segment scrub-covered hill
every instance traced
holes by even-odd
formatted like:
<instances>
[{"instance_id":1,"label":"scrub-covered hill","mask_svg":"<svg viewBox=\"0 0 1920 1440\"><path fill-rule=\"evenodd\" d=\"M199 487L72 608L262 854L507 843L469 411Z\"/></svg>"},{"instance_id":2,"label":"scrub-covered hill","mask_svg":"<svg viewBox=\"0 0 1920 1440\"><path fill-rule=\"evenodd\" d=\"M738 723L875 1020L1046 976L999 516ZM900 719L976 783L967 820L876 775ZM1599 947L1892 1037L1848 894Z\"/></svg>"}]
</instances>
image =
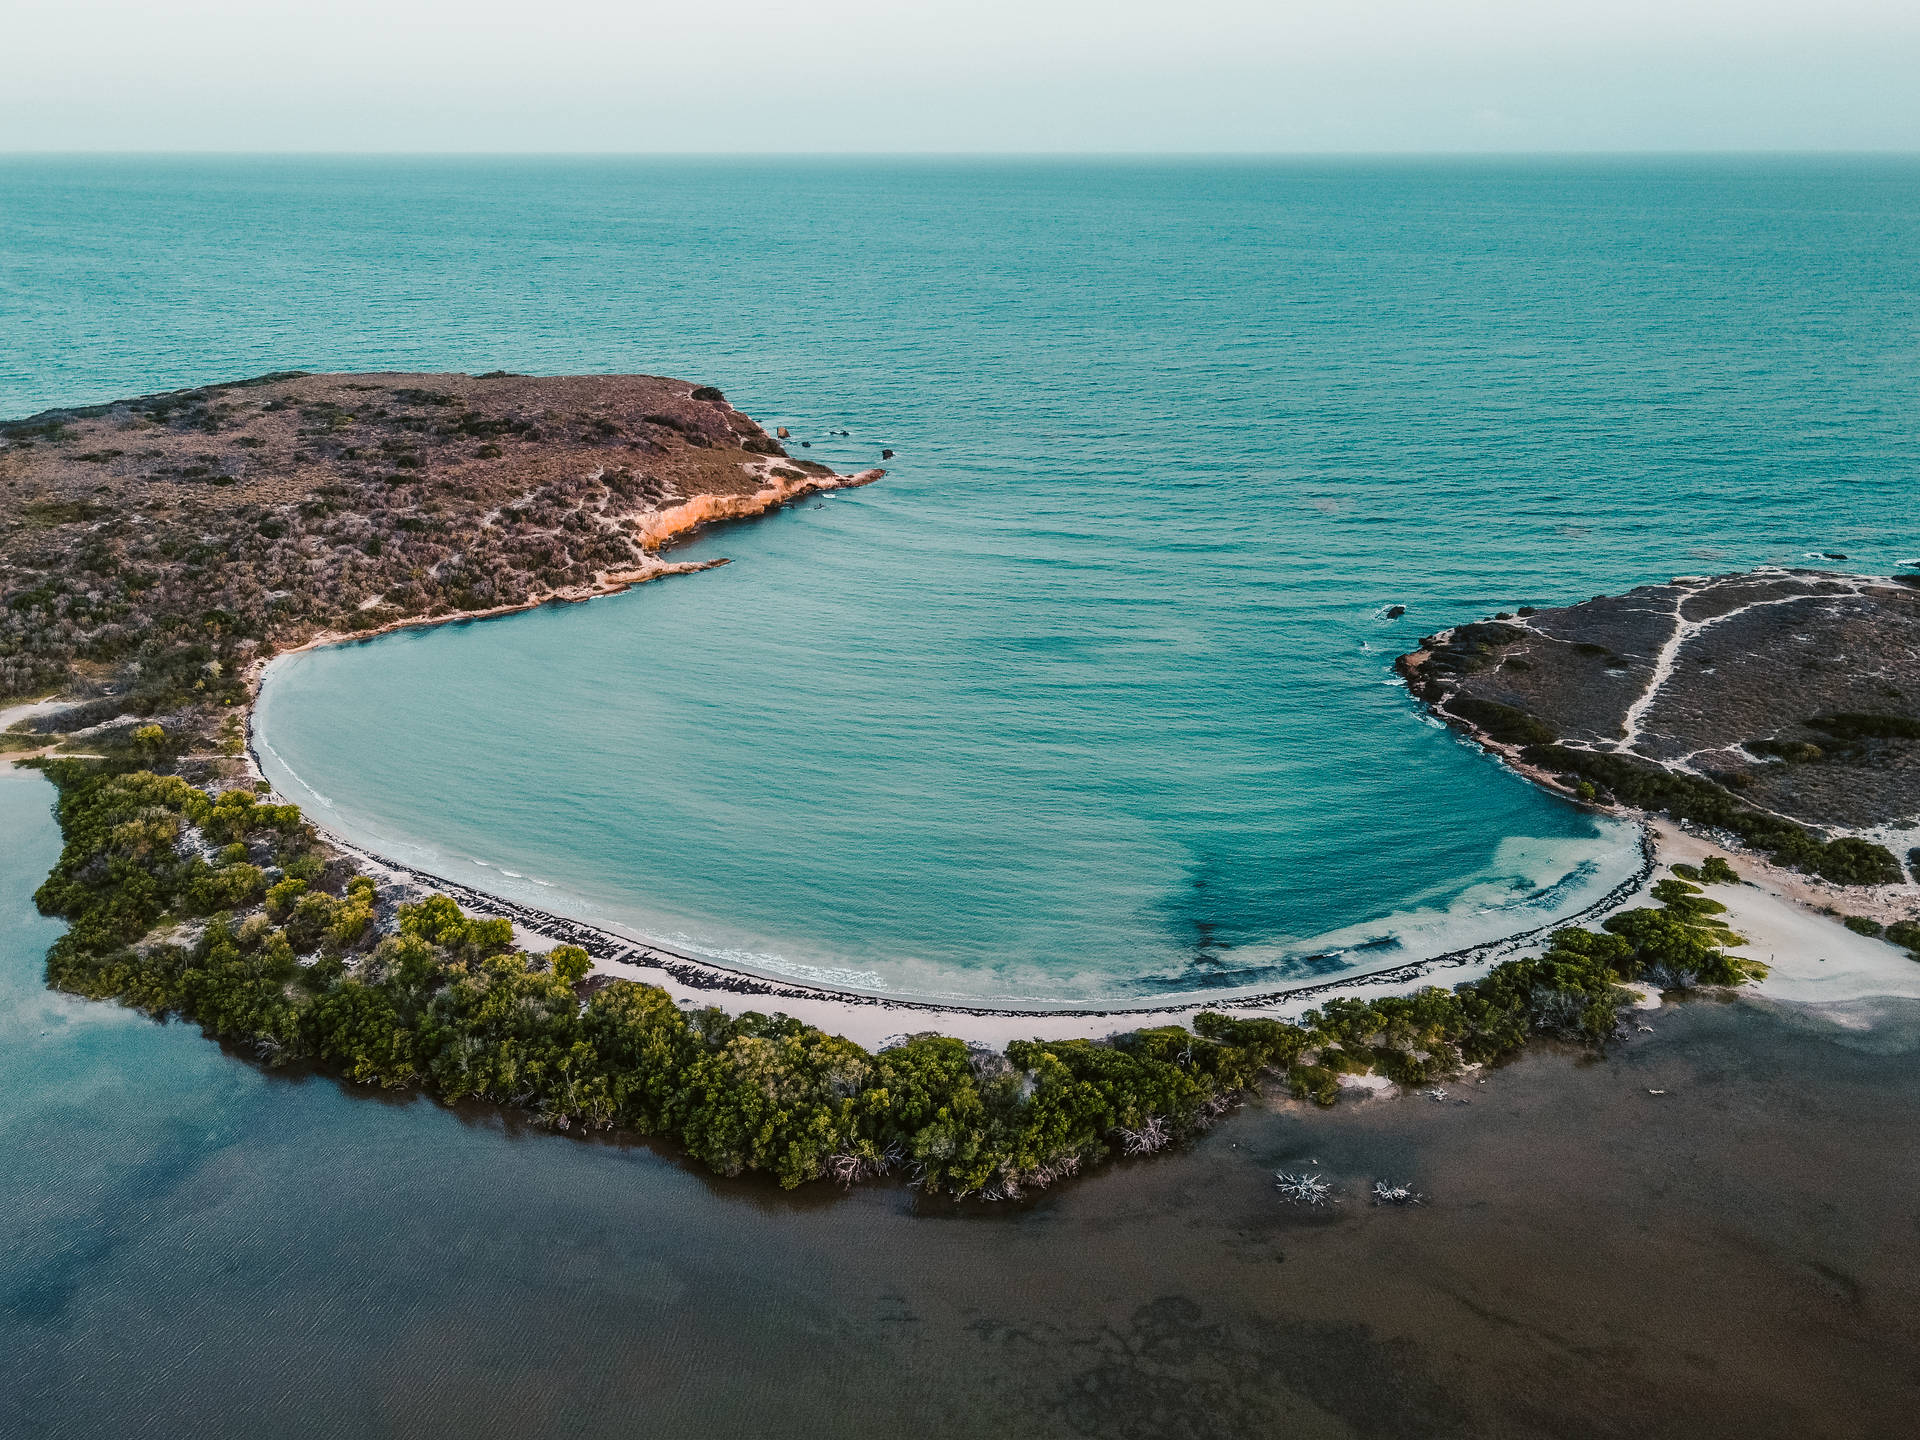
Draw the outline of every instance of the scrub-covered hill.
<instances>
[{"instance_id":1,"label":"scrub-covered hill","mask_svg":"<svg viewBox=\"0 0 1920 1440\"><path fill-rule=\"evenodd\" d=\"M95 702L62 728L124 712L147 716L244 700L243 676L251 660L329 632L358 633L402 621L579 597L664 572L655 547L698 522L761 510L811 489L863 480L795 459L715 389L648 376L531 377L514 375L282 374L0 422L0 697L63 693Z\"/></svg>"}]
</instances>

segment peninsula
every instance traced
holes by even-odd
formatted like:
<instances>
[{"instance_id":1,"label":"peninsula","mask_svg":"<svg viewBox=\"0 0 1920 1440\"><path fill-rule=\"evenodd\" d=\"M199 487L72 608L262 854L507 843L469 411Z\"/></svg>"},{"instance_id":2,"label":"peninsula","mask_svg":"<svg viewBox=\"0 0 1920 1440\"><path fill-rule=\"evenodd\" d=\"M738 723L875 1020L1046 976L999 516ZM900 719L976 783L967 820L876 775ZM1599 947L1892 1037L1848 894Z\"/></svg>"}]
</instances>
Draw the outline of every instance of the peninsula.
<instances>
[{"instance_id":1,"label":"peninsula","mask_svg":"<svg viewBox=\"0 0 1920 1440\"><path fill-rule=\"evenodd\" d=\"M10 598L0 638L0 696L59 692L92 702L86 717L169 714L196 729L222 707L246 703L248 669L274 652L318 641L597 595L686 568L659 558L660 548L704 523L759 514L806 494L880 479L879 468L846 476L790 455L716 389L651 376L285 375L42 413L0 425L0 584Z\"/></svg>"},{"instance_id":2,"label":"peninsula","mask_svg":"<svg viewBox=\"0 0 1920 1440\"><path fill-rule=\"evenodd\" d=\"M0 695L20 697L5 743L55 780L66 849L36 899L71 925L47 960L52 985L196 1023L268 1064L312 1064L354 1081L518 1107L552 1124L663 1135L720 1172L764 1171L786 1185L898 1173L946 1194L1011 1197L1117 1155L1151 1153L1203 1128L1267 1075L1298 1097L1328 1104L1354 1076L1413 1086L1510 1055L1539 1034L1599 1047L1650 990L1738 984L1763 972L1706 888L1735 881L1722 857L1622 896L1602 925L1531 937L1454 989L1379 986L1371 998L1332 994L1293 1019L1228 1007L1160 1017L1124 1033L986 1047L930 1032L871 1048L784 1014L732 1013L635 978L585 931L532 941L539 917L335 844L261 782L246 751L246 711L265 660L290 648L599 594L684 569L661 552L691 527L768 510L801 494L878 479L797 461L714 389L652 377L285 375L31 417L0 426ZM1667 715L1709 699L1697 681L1742 670L1692 664L1698 635L1736 636L1749 583L1783 616L1804 597L1882 607L1856 616L1858 658L1913 618L1899 585L1789 575L1675 590L1676 644L1655 624L1663 597L1632 602L1643 629L1608 640L1571 611L1507 617L1445 633L1400 663L1417 695L1531 774L1587 803L1636 804L1712 825L1777 860L1868 890L1904 877L1886 844L1832 829L1843 786L1806 784L1806 823L1783 812L1766 765L1846 765L1906 775L1906 688L1891 709L1851 690L1793 710L1792 723L1834 740L1833 754L1746 752L1758 777L1742 790L1718 756L1737 738L1819 748L1770 713L1714 749ZM1904 804L1898 780L1862 824ZM1686 607L1697 597L1724 606L1719 626Z\"/></svg>"},{"instance_id":3,"label":"peninsula","mask_svg":"<svg viewBox=\"0 0 1920 1440\"><path fill-rule=\"evenodd\" d=\"M1920 682L1920 574L1877 579L1828 572L1770 569L1710 578L1693 576L1556 609L1520 608L1428 637L1395 666L1427 707L1538 782L1580 800L1702 824L1782 866L1860 890L1869 906L1878 887L1902 886L1920 862Z\"/></svg>"}]
</instances>

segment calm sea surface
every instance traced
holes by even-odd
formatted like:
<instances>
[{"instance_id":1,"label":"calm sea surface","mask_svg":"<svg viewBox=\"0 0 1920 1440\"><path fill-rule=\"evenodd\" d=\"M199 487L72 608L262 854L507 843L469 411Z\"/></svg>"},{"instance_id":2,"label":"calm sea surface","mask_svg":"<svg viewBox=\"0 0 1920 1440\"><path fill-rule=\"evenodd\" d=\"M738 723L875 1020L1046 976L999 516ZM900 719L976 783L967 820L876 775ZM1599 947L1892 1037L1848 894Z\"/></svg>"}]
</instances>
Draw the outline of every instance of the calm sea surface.
<instances>
[{"instance_id":1,"label":"calm sea surface","mask_svg":"<svg viewBox=\"0 0 1920 1440\"><path fill-rule=\"evenodd\" d=\"M1387 666L1423 632L1497 608L1832 551L1882 571L1920 551L1920 166L1908 161L1267 164L36 161L0 164L0 414L287 368L655 372L721 385L739 406L847 468L899 451L886 481L688 546L737 563L610 600L310 655L275 668L258 715L272 778L331 827L444 874L757 969L919 994L1068 1001L1266 986L1332 968L1393 963L1543 922L1600 895L1636 863L1631 835L1536 794L1417 718Z\"/></svg>"}]
</instances>

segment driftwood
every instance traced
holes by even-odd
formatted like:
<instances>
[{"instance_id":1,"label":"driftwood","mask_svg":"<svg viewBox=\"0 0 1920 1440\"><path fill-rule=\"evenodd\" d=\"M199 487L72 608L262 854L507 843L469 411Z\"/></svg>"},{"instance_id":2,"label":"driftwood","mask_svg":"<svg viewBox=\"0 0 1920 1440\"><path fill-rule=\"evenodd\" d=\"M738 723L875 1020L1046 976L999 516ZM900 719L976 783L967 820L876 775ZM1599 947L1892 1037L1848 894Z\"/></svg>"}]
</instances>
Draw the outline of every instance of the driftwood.
<instances>
[{"instance_id":1,"label":"driftwood","mask_svg":"<svg viewBox=\"0 0 1920 1440\"><path fill-rule=\"evenodd\" d=\"M1336 1203L1331 1183L1318 1172L1276 1172L1276 1187L1287 1202L1315 1207L1329 1206Z\"/></svg>"},{"instance_id":2,"label":"driftwood","mask_svg":"<svg viewBox=\"0 0 1920 1440\"><path fill-rule=\"evenodd\" d=\"M1139 1128L1117 1127L1116 1132L1121 1140L1124 1154L1131 1156L1143 1155L1156 1153L1164 1149L1171 1143L1173 1136L1165 1121L1161 1117L1150 1115Z\"/></svg>"},{"instance_id":3,"label":"driftwood","mask_svg":"<svg viewBox=\"0 0 1920 1440\"><path fill-rule=\"evenodd\" d=\"M853 1152L840 1152L826 1162L825 1176L847 1187L866 1179L887 1175L904 1159L904 1150L896 1142L877 1154L869 1156Z\"/></svg>"}]
</instances>

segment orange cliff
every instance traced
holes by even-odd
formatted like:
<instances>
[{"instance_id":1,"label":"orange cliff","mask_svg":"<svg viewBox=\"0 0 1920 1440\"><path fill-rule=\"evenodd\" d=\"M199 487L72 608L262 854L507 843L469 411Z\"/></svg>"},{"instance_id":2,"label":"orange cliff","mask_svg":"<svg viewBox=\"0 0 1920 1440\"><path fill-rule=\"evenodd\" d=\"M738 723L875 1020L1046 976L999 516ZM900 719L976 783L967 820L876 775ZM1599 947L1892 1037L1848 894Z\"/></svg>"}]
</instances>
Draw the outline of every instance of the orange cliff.
<instances>
[{"instance_id":1,"label":"orange cliff","mask_svg":"<svg viewBox=\"0 0 1920 1440\"><path fill-rule=\"evenodd\" d=\"M755 517L811 494L865 485L884 477L886 470L876 468L850 474L805 475L789 470L784 475L773 469L764 476L771 482L765 487L746 495L702 494L638 519L638 540L645 551L654 552L673 539L710 522Z\"/></svg>"}]
</instances>

